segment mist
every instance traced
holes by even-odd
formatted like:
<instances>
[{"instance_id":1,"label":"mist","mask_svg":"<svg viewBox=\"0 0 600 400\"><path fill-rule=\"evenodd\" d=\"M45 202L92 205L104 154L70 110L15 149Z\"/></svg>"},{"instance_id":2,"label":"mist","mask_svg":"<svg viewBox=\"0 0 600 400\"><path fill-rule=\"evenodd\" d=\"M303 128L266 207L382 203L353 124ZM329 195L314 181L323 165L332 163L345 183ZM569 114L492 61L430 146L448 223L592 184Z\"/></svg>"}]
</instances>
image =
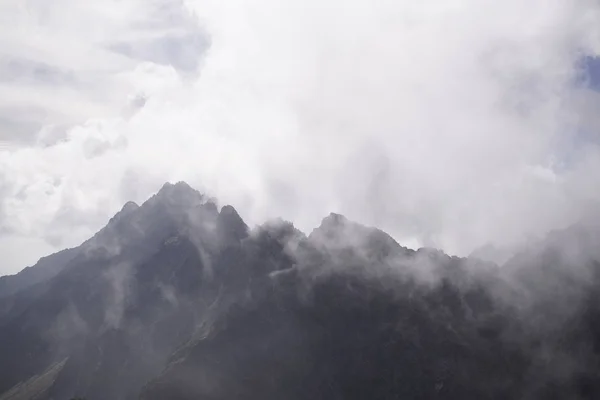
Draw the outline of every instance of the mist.
<instances>
[{"instance_id":1,"label":"mist","mask_svg":"<svg viewBox=\"0 0 600 400\"><path fill-rule=\"evenodd\" d=\"M487 243L510 248L586 217L596 209L600 179L598 70L592 67L600 54L600 6L596 1L417 1L254 1L182 1L168 0L108 2L85 8L72 0L60 0L50 9L45 3L9 1L2 4L0 90L8 100L0 105L0 246L9 253L0 273L13 273L53 250L78 245L105 224L126 201L143 202L165 182L183 180L225 204L233 204L247 222L254 224L280 216L307 233L332 211L387 231L402 245L438 247L451 254L465 255Z\"/></svg>"}]
</instances>

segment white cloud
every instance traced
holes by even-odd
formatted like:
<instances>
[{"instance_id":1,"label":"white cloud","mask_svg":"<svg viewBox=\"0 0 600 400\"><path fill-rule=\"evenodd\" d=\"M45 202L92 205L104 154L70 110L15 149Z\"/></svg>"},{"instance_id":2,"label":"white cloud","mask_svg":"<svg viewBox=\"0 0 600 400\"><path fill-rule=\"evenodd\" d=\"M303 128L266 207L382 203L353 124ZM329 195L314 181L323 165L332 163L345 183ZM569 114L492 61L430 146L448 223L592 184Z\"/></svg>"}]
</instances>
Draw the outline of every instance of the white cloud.
<instances>
[{"instance_id":1,"label":"white cloud","mask_svg":"<svg viewBox=\"0 0 600 400\"><path fill-rule=\"evenodd\" d=\"M90 5L70 0L60 0L49 7L46 2L6 2L0 48L3 57L53 66L54 81L48 84L31 73L24 79L1 79L12 71L0 59L0 87L6 107L20 110L18 121L30 127L27 110L42 110L44 125L81 122L63 131L46 127L35 143L17 148L0 148L0 226L10 235L48 239L57 246L73 245L100 227L127 199L142 201L167 180L184 180L234 205L253 223L270 216L284 216L307 231L331 210L389 230L400 240L436 244L451 252L465 253L489 240L506 243L579 219L585 207L599 199L596 148L598 95L575 84L582 55L600 54L600 5L592 1L387 1L292 0L222 1L211 0L111 1Z\"/></svg>"},{"instance_id":2,"label":"white cloud","mask_svg":"<svg viewBox=\"0 0 600 400\"><path fill-rule=\"evenodd\" d=\"M0 4L0 139L17 139L28 144L42 126L49 124L75 124L90 117L101 118L110 117L125 107L127 95L136 89L135 82L129 81L129 74L142 60L162 65L172 65L183 73L194 73L198 66L198 50L207 47L206 36L193 15L179 2L172 0L135 0L119 1L113 0L91 3L84 3L71 0L56 0L51 3L43 0L7 0Z\"/></svg>"}]
</instances>

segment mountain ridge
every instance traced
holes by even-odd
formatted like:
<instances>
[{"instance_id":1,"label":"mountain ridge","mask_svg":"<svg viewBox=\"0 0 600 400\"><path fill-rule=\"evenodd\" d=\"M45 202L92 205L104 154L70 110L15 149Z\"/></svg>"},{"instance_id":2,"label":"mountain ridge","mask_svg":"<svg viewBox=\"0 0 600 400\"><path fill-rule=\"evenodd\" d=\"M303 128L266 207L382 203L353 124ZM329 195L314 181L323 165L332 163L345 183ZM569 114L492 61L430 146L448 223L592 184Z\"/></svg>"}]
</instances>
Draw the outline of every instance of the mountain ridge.
<instances>
[{"instance_id":1,"label":"mountain ridge","mask_svg":"<svg viewBox=\"0 0 600 400\"><path fill-rule=\"evenodd\" d=\"M183 182L165 185L141 206L129 202L94 236L72 252L58 272L0 298L0 394L17 389L64 360L52 381L36 399L67 399L82 395L89 400L116 399L312 399L473 398L587 398L600 392L594 373L600 365L600 357L588 348L600 348L600 327L593 323L600 313L595 299L600 298L600 256L595 249L600 235L587 228L566 230L508 260L506 269L474 258L453 257L434 249L408 250L383 231L352 222L340 214L330 213L308 236L286 221L276 219L250 229L232 206L221 207Z\"/></svg>"}]
</instances>

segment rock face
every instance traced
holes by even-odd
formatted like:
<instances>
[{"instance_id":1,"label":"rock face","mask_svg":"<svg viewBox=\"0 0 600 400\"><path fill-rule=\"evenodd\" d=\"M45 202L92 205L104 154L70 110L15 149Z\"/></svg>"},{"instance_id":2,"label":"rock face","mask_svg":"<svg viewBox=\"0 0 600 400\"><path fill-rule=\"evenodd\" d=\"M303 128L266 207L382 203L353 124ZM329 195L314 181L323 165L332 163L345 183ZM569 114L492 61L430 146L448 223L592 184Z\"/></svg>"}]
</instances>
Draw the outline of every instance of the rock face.
<instances>
[{"instance_id":1,"label":"rock face","mask_svg":"<svg viewBox=\"0 0 600 400\"><path fill-rule=\"evenodd\" d=\"M217 288L209 284L205 278L206 265L218 261L219 254L214 232L217 228L219 213L214 205L203 202L203 197L185 184L165 186L159 193L140 207L128 206L113 218L106 227L74 251L77 255L64 265L56 276L19 291L14 295L0 300L0 335L0 393L40 372L56 361L68 359L45 398L61 399L76 395L94 399L113 399L136 398L139 390L146 381L161 371L169 355L180 345L189 339L204 315L205 310L217 293Z\"/></svg>"},{"instance_id":2,"label":"rock face","mask_svg":"<svg viewBox=\"0 0 600 400\"><path fill-rule=\"evenodd\" d=\"M600 305L599 230L591 226L578 226L550 235L546 240L514 256L501 268L490 262L452 257L433 249L409 250L380 230L360 225L332 213L308 237L285 221L273 221L250 230L232 206L219 207L184 183L166 185L141 207L129 202L99 233L76 249L50 256L0 288L0 399L68 399L78 396L88 399L205 399L215 400L292 399L600 399Z\"/></svg>"}]
</instances>

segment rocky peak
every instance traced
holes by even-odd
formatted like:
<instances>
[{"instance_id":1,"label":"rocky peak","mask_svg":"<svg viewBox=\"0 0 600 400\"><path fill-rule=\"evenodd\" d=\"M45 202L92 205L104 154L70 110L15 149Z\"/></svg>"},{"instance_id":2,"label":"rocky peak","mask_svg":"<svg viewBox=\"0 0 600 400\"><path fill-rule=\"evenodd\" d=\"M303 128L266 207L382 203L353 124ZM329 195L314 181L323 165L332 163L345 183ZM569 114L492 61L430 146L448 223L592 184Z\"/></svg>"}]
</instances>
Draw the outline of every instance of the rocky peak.
<instances>
[{"instance_id":1,"label":"rocky peak","mask_svg":"<svg viewBox=\"0 0 600 400\"><path fill-rule=\"evenodd\" d=\"M373 230L367 227L349 220L343 215L335 213L331 213L323 219L319 227L313 230L309 236L310 240L330 247L332 246L336 247L340 245L343 246L352 244L358 239L365 239Z\"/></svg>"},{"instance_id":2,"label":"rocky peak","mask_svg":"<svg viewBox=\"0 0 600 400\"><path fill-rule=\"evenodd\" d=\"M139 209L139 205L132 201L128 201L122 208L120 212L122 213L126 213L126 214L136 210L138 207Z\"/></svg>"},{"instance_id":3,"label":"rocky peak","mask_svg":"<svg viewBox=\"0 0 600 400\"><path fill-rule=\"evenodd\" d=\"M187 183L181 181L174 184L166 182L155 196L157 200L165 204L172 206L188 208L202 204L204 201L204 196L199 192L188 185Z\"/></svg>"},{"instance_id":4,"label":"rocky peak","mask_svg":"<svg viewBox=\"0 0 600 400\"><path fill-rule=\"evenodd\" d=\"M378 229L360 224L350 220L344 216L336 213L332 213L323 219L319 227L313 230L309 236L309 241L314 245L321 248L326 248L328 252L337 252L351 249L354 252L359 251L363 256L370 257L377 255L384 257L394 252L406 252L407 249L402 247L390 236L386 233Z\"/></svg>"},{"instance_id":5,"label":"rocky peak","mask_svg":"<svg viewBox=\"0 0 600 400\"><path fill-rule=\"evenodd\" d=\"M345 216L337 213L336 213L331 212L327 217L323 218L322 222L321 223L320 228L331 228L342 227L350 222Z\"/></svg>"},{"instance_id":6,"label":"rocky peak","mask_svg":"<svg viewBox=\"0 0 600 400\"><path fill-rule=\"evenodd\" d=\"M236 242L248 236L248 227L233 206L229 205L222 206L222 208L217 218L217 226L219 239L223 243L228 243L232 241Z\"/></svg>"},{"instance_id":7,"label":"rocky peak","mask_svg":"<svg viewBox=\"0 0 600 400\"><path fill-rule=\"evenodd\" d=\"M110 223L116 222L121 220L127 216L130 215L138 209L139 207L135 202L131 201L128 201L121 209L121 210L112 217L109 222Z\"/></svg>"}]
</instances>

